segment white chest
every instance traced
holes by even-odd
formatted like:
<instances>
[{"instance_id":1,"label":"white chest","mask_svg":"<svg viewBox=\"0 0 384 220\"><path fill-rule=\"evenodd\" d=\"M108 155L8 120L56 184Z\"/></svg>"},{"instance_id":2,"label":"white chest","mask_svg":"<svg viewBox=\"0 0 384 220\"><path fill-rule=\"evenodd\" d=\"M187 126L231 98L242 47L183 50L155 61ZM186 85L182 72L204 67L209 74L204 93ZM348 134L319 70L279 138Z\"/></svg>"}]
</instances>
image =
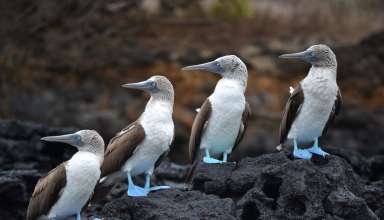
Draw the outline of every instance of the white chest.
<instances>
[{"instance_id":1,"label":"white chest","mask_svg":"<svg viewBox=\"0 0 384 220\"><path fill-rule=\"evenodd\" d=\"M145 172L152 172L155 163L162 154L169 150L174 134L174 125L172 117L172 107L169 103L165 103L158 101L153 103L147 108L143 114L140 119L140 124L142 125L145 132L145 138L143 142L138 145L132 156L128 159L123 168L124 171L129 171L132 175L136 175Z\"/></svg>"},{"instance_id":2,"label":"white chest","mask_svg":"<svg viewBox=\"0 0 384 220\"><path fill-rule=\"evenodd\" d=\"M48 217L57 217L64 216L73 215L80 211L90 197L93 191L96 184L100 177L100 161L94 154L86 152L78 152L69 160L66 166L66 186L62 189L61 195L59 199L56 203L51 209L49 213Z\"/></svg>"},{"instance_id":3,"label":"white chest","mask_svg":"<svg viewBox=\"0 0 384 220\"><path fill-rule=\"evenodd\" d=\"M326 124L329 118L329 116L334 106L338 91L338 87L336 81L330 73L317 72L316 74L309 74L301 83L304 95L304 101L299 114L293 123L287 138L295 138L302 142L308 142L313 140L321 135Z\"/></svg>"},{"instance_id":4,"label":"white chest","mask_svg":"<svg viewBox=\"0 0 384 220\"><path fill-rule=\"evenodd\" d=\"M235 143L240 127L241 119L245 106L244 89L239 84L228 81L219 82L213 94L209 98L212 110L211 115L203 135L201 146L203 148L208 148L214 151L219 152L230 151Z\"/></svg>"},{"instance_id":5,"label":"white chest","mask_svg":"<svg viewBox=\"0 0 384 220\"><path fill-rule=\"evenodd\" d=\"M146 137L145 138L145 144L153 146L153 147L161 149L162 152L169 149L169 145L171 144L174 134L174 125L172 117L172 110L168 103L156 102L150 108L145 111L140 119L140 122L144 129Z\"/></svg>"}]
</instances>

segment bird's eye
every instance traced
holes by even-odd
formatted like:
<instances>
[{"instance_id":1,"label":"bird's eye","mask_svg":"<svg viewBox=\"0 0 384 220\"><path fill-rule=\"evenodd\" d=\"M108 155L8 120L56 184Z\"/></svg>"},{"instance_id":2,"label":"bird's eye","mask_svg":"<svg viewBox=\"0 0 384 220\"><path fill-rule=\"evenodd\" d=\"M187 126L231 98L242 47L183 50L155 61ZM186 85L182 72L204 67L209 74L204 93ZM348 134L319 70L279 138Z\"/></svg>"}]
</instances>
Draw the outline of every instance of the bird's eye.
<instances>
[{"instance_id":1,"label":"bird's eye","mask_svg":"<svg viewBox=\"0 0 384 220\"><path fill-rule=\"evenodd\" d=\"M155 88L157 87L157 83L153 81L151 84L152 87Z\"/></svg>"},{"instance_id":2,"label":"bird's eye","mask_svg":"<svg viewBox=\"0 0 384 220\"><path fill-rule=\"evenodd\" d=\"M83 144L82 143L82 140L80 135L76 135L75 138L76 143L79 145Z\"/></svg>"},{"instance_id":3,"label":"bird's eye","mask_svg":"<svg viewBox=\"0 0 384 220\"><path fill-rule=\"evenodd\" d=\"M316 56L315 51L311 51L310 55L312 56L310 57L315 57Z\"/></svg>"}]
</instances>

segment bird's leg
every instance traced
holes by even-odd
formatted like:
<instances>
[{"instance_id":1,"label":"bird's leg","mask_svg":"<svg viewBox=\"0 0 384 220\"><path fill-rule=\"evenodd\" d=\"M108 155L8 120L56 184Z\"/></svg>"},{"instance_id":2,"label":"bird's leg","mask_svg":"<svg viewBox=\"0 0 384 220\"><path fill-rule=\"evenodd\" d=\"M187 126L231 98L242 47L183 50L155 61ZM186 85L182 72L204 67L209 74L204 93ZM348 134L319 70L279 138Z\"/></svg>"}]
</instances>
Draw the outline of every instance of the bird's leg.
<instances>
[{"instance_id":1,"label":"bird's leg","mask_svg":"<svg viewBox=\"0 0 384 220\"><path fill-rule=\"evenodd\" d=\"M76 214L76 220L81 220L81 216L80 212Z\"/></svg>"},{"instance_id":2,"label":"bird's leg","mask_svg":"<svg viewBox=\"0 0 384 220\"><path fill-rule=\"evenodd\" d=\"M128 182L128 190L127 192L128 196L136 197L141 196L145 196L149 193L144 188L137 186L133 183L132 177L130 172L127 172Z\"/></svg>"},{"instance_id":3,"label":"bird's leg","mask_svg":"<svg viewBox=\"0 0 384 220\"><path fill-rule=\"evenodd\" d=\"M223 152L223 161L222 162L226 163L227 162L228 154L227 152Z\"/></svg>"},{"instance_id":4,"label":"bird's leg","mask_svg":"<svg viewBox=\"0 0 384 220\"><path fill-rule=\"evenodd\" d=\"M205 158L204 156L203 161L204 163L213 164L221 163L223 162L214 158L210 157L209 151L206 147L205 152Z\"/></svg>"},{"instance_id":5,"label":"bird's leg","mask_svg":"<svg viewBox=\"0 0 384 220\"><path fill-rule=\"evenodd\" d=\"M299 149L298 146L296 139L293 139L294 145L294 149L293 154L295 158L299 158L307 160L310 160L312 156L312 153L310 152L306 149Z\"/></svg>"},{"instance_id":6,"label":"bird's leg","mask_svg":"<svg viewBox=\"0 0 384 220\"><path fill-rule=\"evenodd\" d=\"M148 185L148 192L153 191L164 189L169 189L172 187L168 186L164 185L165 186L156 186L149 188L149 183ZM153 174L147 174L148 184L150 180L150 176Z\"/></svg>"},{"instance_id":7,"label":"bird's leg","mask_svg":"<svg viewBox=\"0 0 384 220\"><path fill-rule=\"evenodd\" d=\"M145 184L144 188L145 190L149 190L150 188L150 183L151 175L147 173L146 176Z\"/></svg>"},{"instance_id":8,"label":"bird's leg","mask_svg":"<svg viewBox=\"0 0 384 220\"><path fill-rule=\"evenodd\" d=\"M314 144L310 149L309 147L308 151L314 154L319 155L325 157L326 155L330 155L329 154L321 149L318 145L318 137L317 137L314 142Z\"/></svg>"}]
</instances>

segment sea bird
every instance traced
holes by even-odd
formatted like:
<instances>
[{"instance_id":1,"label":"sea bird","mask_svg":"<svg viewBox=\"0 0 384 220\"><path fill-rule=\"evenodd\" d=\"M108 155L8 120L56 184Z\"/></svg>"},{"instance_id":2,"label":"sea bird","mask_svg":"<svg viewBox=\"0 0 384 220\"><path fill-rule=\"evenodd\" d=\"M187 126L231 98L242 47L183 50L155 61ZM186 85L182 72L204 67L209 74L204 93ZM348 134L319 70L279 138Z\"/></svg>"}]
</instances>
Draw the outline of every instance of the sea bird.
<instances>
[{"instance_id":1,"label":"sea bird","mask_svg":"<svg viewBox=\"0 0 384 220\"><path fill-rule=\"evenodd\" d=\"M227 162L228 156L240 142L247 127L247 121L250 115L250 108L245 98L244 93L246 89L248 74L246 66L236 55L228 55L219 58L211 62L184 67L183 70L189 71L202 70L218 74L222 77L218 82L214 91L204 102L198 112L193 123L189 143L189 154L191 162L195 162L200 149L204 150L205 155L202 162L209 163L222 163ZM222 156L222 161L211 156Z\"/></svg>"},{"instance_id":2,"label":"sea bird","mask_svg":"<svg viewBox=\"0 0 384 220\"><path fill-rule=\"evenodd\" d=\"M146 196L150 191L169 188L168 186L164 186L150 187L150 179L156 166L160 163L161 159L167 155L174 138L174 125L172 117L174 100L174 90L170 81L165 76L154 76L142 82L125 84L121 86L125 88L144 90L150 93L151 97L146 106L144 111L138 119L126 127L110 140L106 150L104 162L101 169L101 176L104 177L120 172L126 173L128 180L128 189L127 194L130 196ZM132 177L146 173L145 183L144 187L135 186Z\"/></svg>"},{"instance_id":3,"label":"sea bird","mask_svg":"<svg viewBox=\"0 0 384 220\"><path fill-rule=\"evenodd\" d=\"M337 62L335 54L327 45L313 45L303 52L281 55L280 58L289 59L300 59L306 61L312 65L307 75L291 93L285 107L282 120L280 126L280 145L277 147L281 149L282 144L288 139L293 141L294 149L293 153L294 157L310 160L313 154L319 155L324 157L329 154L322 150L318 143L319 137L325 134L330 124L339 112L341 107L342 99L340 91L336 81L337 73ZM301 144L313 143L312 147L305 149L300 149L298 145Z\"/></svg>"},{"instance_id":4,"label":"sea bird","mask_svg":"<svg viewBox=\"0 0 384 220\"><path fill-rule=\"evenodd\" d=\"M44 137L40 140L51 142L60 142L69 144L77 148L78 152L74 154L70 160L64 162L52 170L45 176L40 179L37 184L30 200L27 212L27 220L33 220L42 218L55 219L60 219L75 215L77 220L81 219L81 211L84 206L89 200L100 177L100 168L103 161L104 151L104 142L101 136L95 130L82 130L72 134Z\"/></svg>"}]
</instances>

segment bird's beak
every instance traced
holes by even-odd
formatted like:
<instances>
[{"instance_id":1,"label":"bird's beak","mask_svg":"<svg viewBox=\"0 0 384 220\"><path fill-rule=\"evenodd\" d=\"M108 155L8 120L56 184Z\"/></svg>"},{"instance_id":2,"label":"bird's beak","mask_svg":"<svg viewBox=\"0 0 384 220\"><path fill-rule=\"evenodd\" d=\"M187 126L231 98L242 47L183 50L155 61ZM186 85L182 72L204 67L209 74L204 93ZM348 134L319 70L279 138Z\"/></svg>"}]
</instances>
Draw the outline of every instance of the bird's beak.
<instances>
[{"instance_id":1,"label":"bird's beak","mask_svg":"<svg viewBox=\"0 0 384 220\"><path fill-rule=\"evenodd\" d=\"M148 80L140 82L137 83L133 83L123 84L122 87L127 88L136 89L152 91L157 89L156 83L152 80Z\"/></svg>"},{"instance_id":2,"label":"bird's beak","mask_svg":"<svg viewBox=\"0 0 384 220\"><path fill-rule=\"evenodd\" d=\"M201 64L183 67L182 70L188 71L192 71L199 70L206 71L214 73L221 75L222 75L224 71L220 66L218 62L219 61L211 61L213 62L209 62Z\"/></svg>"},{"instance_id":3,"label":"bird's beak","mask_svg":"<svg viewBox=\"0 0 384 220\"><path fill-rule=\"evenodd\" d=\"M41 140L49 142L57 142L66 143L75 146L80 146L82 142L81 140L81 136L79 134L73 133L75 134L71 134L56 136L49 136L41 138Z\"/></svg>"},{"instance_id":4,"label":"bird's beak","mask_svg":"<svg viewBox=\"0 0 384 220\"><path fill-rule=\"evenodd\" d=\"M304 52L293 53L280 55L279 58L288 59L298 59L305 60L305 61L309 60L310 56L310 52L308 51L302 51Z\"/></svg>"}]
</instances>

